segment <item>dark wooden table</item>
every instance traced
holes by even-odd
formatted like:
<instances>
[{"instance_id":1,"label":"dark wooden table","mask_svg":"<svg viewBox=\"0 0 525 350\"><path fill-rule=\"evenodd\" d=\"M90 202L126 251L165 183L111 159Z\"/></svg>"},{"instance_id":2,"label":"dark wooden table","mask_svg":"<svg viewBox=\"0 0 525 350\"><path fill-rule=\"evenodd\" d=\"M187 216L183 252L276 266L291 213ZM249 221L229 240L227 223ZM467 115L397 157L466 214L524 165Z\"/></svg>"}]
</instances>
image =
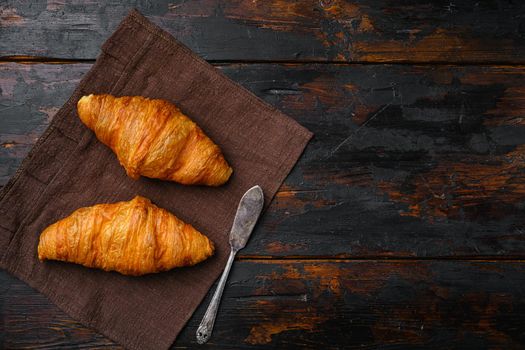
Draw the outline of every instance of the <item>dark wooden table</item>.
<instances>
[{"instance_id":1,"label":"dark wooden table","mask_svg":"<svg viewBox=\"0 0 525 350\"><path fill-rule=\"evenodd\" d=\"M525 348L525 104L525 4L521 1L355 1L211 0L189 1L0 1L0 181L4 185L97 56L101 44L133 5L236 81L312 130L316 136L274 199L246 249L239 255L226 289L213 338L204 348L361 348L406 349L414 348L509 349ZM0 272L0 348L118 348L117 344L74 321L36 291L4 272ZM176 348L196 347L194 332L210 299L208 295L175 344Z\"/></svg>"}]
</instances>

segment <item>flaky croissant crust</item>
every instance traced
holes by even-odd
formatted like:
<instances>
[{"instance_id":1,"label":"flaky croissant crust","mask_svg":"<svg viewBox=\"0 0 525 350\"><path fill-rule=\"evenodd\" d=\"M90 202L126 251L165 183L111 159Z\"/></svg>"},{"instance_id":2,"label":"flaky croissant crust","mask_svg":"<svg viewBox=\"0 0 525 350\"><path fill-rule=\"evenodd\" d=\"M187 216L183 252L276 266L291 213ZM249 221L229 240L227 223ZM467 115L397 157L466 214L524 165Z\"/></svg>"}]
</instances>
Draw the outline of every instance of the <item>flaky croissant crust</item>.
<instances>
[{"instance_id":1,"label":"flaky croissant crust","mask_svg":"<svg viewBox=\"0 0 525 350\"><path fill-rule=\"evenodd\" d=\"M126 275L140 275L168 270L178 267L194 265L210 257L214 252L214 245L207 237L169 212L152 204L148 199L138 196L131 201L96 205L78 209L69 216L47 227L41 234L38 249L39 260L60 260L109 271L116 271Z\"/></svg>"},{"instance_id":2,"label":"flaky croissant crust","mask_svg":"<svg viewBox=\"0 0 525 350\"><path fill-rule=\"evenodd\" d=\"M232 173L232 169L225 160L219 148L210 138L205 135L201 128L187 117L174 105L164 100L133 96L115 97L111 95L90 95L81 97L77 104L78 114L83 123L95 132L98 139L112 149L130 177L137 180L140 175L148 177L188 184L215 186L224 184Z\"/></svg>"}]
</instances>

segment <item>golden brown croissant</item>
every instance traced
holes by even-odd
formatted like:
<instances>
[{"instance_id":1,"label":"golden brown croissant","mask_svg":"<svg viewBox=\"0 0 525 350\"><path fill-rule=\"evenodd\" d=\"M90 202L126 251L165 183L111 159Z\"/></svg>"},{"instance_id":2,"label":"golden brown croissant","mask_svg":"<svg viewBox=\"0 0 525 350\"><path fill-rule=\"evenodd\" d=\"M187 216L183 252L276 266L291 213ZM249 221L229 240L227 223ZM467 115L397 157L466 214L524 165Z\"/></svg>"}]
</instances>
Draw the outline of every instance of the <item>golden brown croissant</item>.
<instances>
[{"instance_id":1,"label":"golden brown croissant","mask_svg":"<svg viewBox=\"0 0 525 350\"><path fill-rule=\"evenodd\" d=\"M229 178L233 170L225 160L218 146L211 141L198 126L180 111L175 105L161 99L150 99L138 96L117 98L111 95L90 95L81 97L77 105L79 116L83 123L95 132L98 139L113 150L129 176L134 179L138 179L140 175L187 184L196 184L214 186L223 185Z\"/></svg>"},{"instance_id":2,"label":"golden brown croissant","mask_svg":"<svg viewBox=\"0 0 525 350\"><path fill-rule=\"evenodd\" d=\"M126 275L140 275L168 270L177 267L194 265L210 257L214 251L214 244L205 236L167 211L156 206L145 198L138 196L131 201L96 205L78 209L69 216L47 227L41 235L38 247L38 256L40 260L50 259L71 262L108 271L116 271Z\"/></svg>"}]
</instances>

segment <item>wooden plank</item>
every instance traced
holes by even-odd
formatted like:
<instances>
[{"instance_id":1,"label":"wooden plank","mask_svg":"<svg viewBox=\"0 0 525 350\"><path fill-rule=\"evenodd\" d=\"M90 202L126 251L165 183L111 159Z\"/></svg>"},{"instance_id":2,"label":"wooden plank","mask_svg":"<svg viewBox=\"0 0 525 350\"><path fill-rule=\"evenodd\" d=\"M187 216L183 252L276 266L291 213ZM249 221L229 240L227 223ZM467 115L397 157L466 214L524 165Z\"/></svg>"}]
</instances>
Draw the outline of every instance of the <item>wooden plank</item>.
<instances>
[{"instance_id":1,"label":"wooden plank","mask_svg":"<svg viewBox=\"0 0 525 350\"><path fill-rule=\"evenodd\" d=\"M272 348L301 349L376 348L401 349L421 348L440 349L445 343L449 348L476 349L482 348L517 349L525 346L523 327L525 303L525 273L521 262L401 261L365 261L343 262L309 261L242 261L235 264L224 295L213 336L205 348ZM5 348L37 347L42 348L113 347L112 342L77 323L23 283L1 272L0 279ZM195 348L194 334L211 296L208 296L177 340L175 348Z\"/></svg>"},{"instance_id":2,"label":"wooden plank","mask_svg":"<svg viewBox=\"0 0 525 350\"><path fill-rule=\"evenodd\" d=\"M313 131L315 137L277 195L258 227L243 255L343 257L408 256L428 257L443 256L525 256L525 237L523 208L525 187L524 161L525 153L524 120L525 110L524 67L496 67L355 65L282 65L270 64L242 65L219 65L223 72ZM0 64L0 171L2 183L6 182L61 104L66 100L83 73L89 69L89 64L67 65L34 65Z\"/></svg>"},{"instance_id":3,"label":"wooden plank","mask_svg":"<svg viewBox=\"0 0 525 350\"><path fill-rule=\"evenodd\" d=\"M0 9L0 56L17 55L30 55L82 59L96 58L101 45L131 8L135 7L207 60L273 60L391 62L489 62L524 63L525 41L523 33L525 6L522 1L480 1L472 0L457 2L444 1L424 2L361 0L350 2L339 0L288 1L282 0L261 1L243 0L238 1L210 0L189 1L179 0L146 1L114 0L100 2L88 1L50 0L38 2L12 1L3 2Z\"/></svg>"},{"instance_id":4,"label":"wooden plank","mask_svg":"<svg viewBox=\"0 0 525 350\"><path fill-rule=\"evenodd\" d=\"M0 63L0 184L4 185L15 172L23 159L51 121L54 115L72 93L82 76L91 66L90 64L70 65L21 65Z\"/></svg>"}]
</instances>

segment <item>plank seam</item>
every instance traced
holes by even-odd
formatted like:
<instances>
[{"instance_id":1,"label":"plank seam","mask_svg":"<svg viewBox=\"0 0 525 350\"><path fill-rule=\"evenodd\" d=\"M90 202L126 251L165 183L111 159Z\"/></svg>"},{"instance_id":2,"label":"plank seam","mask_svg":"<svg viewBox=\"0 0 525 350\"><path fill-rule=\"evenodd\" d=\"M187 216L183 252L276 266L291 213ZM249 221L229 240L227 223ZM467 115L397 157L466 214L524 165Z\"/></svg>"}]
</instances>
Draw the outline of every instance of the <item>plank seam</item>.
<instances>
[{"instance_id":1,"label":"plank seam","mask_svg":"<svg viewBox=\"0 0 525 350\"><path fill-rule=\"evenodd\" d=\"M385 257L377 256L363 257L355 256L357 257L317 256L284 256L280 257L274 256L259 256L255 255L245 256L240 255L234 260L239 261L266 261L275 262L280 261L285 262L302 261L306 262L308 261L313 262L317 261L322 262L352 262L367 261L390 262L408 262L427 261L474 262L520 262L525 263L525 257L521 256L451 256L419 257L405 257L399 256Z\"/></svg>"},{"instance_id":2,"label":"plank seam","mask_svg":"<svg viewBox=\"0 0 525 350\"><path fill-rule=\"evenodd\" d=\"M211 59L206 61L211 64L218 66L222 65L245 64L279 64L302 65L324 65L343 66L366 65L419 66L436 66L440 65L449 66L487 66L510 67L525 67L525 62L493 61L463 61L459 62L443 61L351 61L347 62L343 61L317 60L215 60ZM89 63L93 63L97 60L95 58L77 59L58 58L48 57L19 55L21 56L0 56L0 63L40 64L66 64Z\"/></svg>"}]
</instances>

